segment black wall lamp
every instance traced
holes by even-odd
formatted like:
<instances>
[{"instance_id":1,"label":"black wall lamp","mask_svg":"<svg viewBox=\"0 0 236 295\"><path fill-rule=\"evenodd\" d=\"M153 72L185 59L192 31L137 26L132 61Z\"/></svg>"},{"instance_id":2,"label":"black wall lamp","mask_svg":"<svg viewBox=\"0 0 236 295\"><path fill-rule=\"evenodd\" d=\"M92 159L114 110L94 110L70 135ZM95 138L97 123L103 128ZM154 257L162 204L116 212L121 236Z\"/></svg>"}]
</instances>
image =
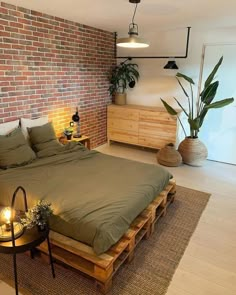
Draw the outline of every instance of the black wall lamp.
<instances>
[{"instance_id":1,"label":"black wall lamp","mask_svg":"<svg viewBox=\"0 0 236 295\"><path fill-rule=\"evenodd\" d=\"M186 55L180 56L117 56L117 50L115 50L116 59L117 58L121 58L128 59L130 60L134 58L137 59L186 59L188 56L189 45L190 33L191 27L187 27L186 45L185 54ZM175 61L174 60L170 60L164 67L166 69L178 69L178 66L177 66ZM115 42L116 44L117 37L117 33L115 33Z\"/></svg>"},{"instance_id":2,"label":"black wall lamp","mask_svg":"<svg viewBox=\"0 0 236 295\"><path fill-rule=\"evenodd\" d=\"M80 119L78 111L78 107L76 107L76 111L75 114L72 115L72 120L74 121L70 122L70 126L73 127L75 122L77 125L77 133L72 136L75 138L79 138L81 137L80 130Z\"/></svg>"}]
</instances>

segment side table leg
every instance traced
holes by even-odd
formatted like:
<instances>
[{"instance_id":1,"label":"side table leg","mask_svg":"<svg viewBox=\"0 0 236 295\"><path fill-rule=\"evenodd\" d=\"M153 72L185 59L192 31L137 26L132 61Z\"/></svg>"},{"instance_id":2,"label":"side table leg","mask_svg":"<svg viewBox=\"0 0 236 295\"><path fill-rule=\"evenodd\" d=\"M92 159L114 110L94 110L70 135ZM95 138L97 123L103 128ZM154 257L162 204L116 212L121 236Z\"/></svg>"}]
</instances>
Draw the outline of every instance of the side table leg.
<instances>
[{"instance_id":1,"label":"side table leg","mask_svg":"<svg viewBox=\"0 0 236 295\"><path fill-rule=\"evenodd\" d=\"M87 147L90 151L90 138L88 138L87 141Z\"/></svg>"},{"instance_id":2,"label":"side table leg","mask_svg":"<svg viewBox=\"0 0 236 295\"><path fill-rule=\"evenodd\" d=\"M47 239L48 249L50 261L52 274L53 278L55 278L55 272L54 268L52 255L51 250L51 248L49 240L49 236L47 236Z\"/></svg>"},{"instance_id":3,"label":"side table leg","mask_svg":"<svg viewBox=\"0 0 236 295\"><path fill-rule=\"evenodd\" d=\"M15 289L16 295L18 295L18 289L17 274L17 268L16 259L16 255L14 252L13 257L13 261L14 273L15 285Z\"/></svg>"}]
</instances>

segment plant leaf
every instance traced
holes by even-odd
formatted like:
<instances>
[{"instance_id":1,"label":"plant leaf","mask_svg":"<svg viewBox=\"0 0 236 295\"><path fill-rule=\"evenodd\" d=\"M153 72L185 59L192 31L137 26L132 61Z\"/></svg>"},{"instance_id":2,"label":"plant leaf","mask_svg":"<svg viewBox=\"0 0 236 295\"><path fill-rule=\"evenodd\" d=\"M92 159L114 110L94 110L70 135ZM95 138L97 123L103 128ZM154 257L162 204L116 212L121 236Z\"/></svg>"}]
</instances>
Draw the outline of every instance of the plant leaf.
<instances>
[{"instance_id":1,"label":"plant leaf","mask_svg":"<svg viewBox=\"0 0 236 295\"><path fill-rule=\"evenodd\" d=\"M215 75L218 70L218 69L222 63L223 59L223 55L215 66L214 68L208 77L205 82L204 88L208 87L211 83L214 78Z\"/></svg>"},{"instance_id":2,"label":"plant leaf","mask_svg":"<svg viewBox=\"0 0 236 295\"><path fill-rule=\"evenodd\" d=\"M175 97L173 97L182 110L183 110L187 117L189 117L189 115L183 107Z\"/></svg>"},{"instance_id":3,"label":"plant leaf","mask_svg":"<svg viewBox=\"0 0 236 295\"><path fill-rule=\"evenodd\" d=\"M207 104L207 105L211 103L215 96L219 85L219 81L217 81L209 85L204 89L200 95L201 97L201 101L206 104Z\"/></svg>"},{"instance_id":4,"label":"plant leaf","mask_svg":"<svg viewBox=\"0 0 236 295\"><path fill-rule=\"evenodd\" d=\"M206 109L218 108L222 108L222 107L226 106L234 101L234 98L228 98L226 99L222 99L224 100L217 101L211 104L205 106Z\"/></svg>"},{"instance_id":5,"label":"plant leaf","mask_svg":"<svg viewBox=\"0 0 236 295\"><path fill-rule=\"evenodd\" d=\"M178 113L167 103L163 100L161 99L162 102L167 111L170 115L177 115Z\"/></svg>"},{"instance_id":6,"label":"plant leaf","mask_svg":"<svg viewBox=\"0 0 236 295\"><path fill-rule=\"evenodd\" d=\"M191 84L195 84L193 80L189 77L185 75L178 72L176 75L176 77L180 77L183 78Z\"/></svg>"},{"instance_id":7,"label":"plant leaf","mask_svg":"<svg viewBox=\"0 0 236 295\"><path fill-rule=\"evenodd\" d=\"M208 111L208 109L204 108L203 109L200 114L199 116L200 120L199 124L199 128L202 126L204 119Z\"/></svg>"},{"instance_id":8,"label":"plant leaf","mask_svg":"<svg viewBox=\"0 0 236 295\"><path fill-rule=\"evenodd\" d=\"M176 78L183 91L187 98L188 97L189 99L189 95L188 94L181 83L177 77Z\"/></svg>"}]
</instances>

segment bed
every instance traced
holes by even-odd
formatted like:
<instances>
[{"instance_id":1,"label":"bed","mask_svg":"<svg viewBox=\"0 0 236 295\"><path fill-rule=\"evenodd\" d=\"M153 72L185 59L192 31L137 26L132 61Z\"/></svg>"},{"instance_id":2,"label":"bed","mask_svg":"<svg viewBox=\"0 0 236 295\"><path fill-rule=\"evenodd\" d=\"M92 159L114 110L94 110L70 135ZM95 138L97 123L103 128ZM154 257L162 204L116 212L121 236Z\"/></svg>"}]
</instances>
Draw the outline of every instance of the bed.
<instances>
[{"instance_id":1,"label":"bed","mask_svg":"<svg viewBox=\"0 0 236 295\"><path fill-rule=\"evenodd\" d=\"M44 150L34 159L29 164L9 169L0 170L0 205L7 206L11 203L12 194L16 187L20 185L24 187L27 193L28 206L32 207L38 199L45 199L52 204L54 214L50 220L52 249L54 257L96 278L104 293L110 288L112 276L117 269L115 263L119 261L123 262L132 258L134 249L139 239L149 236L153 229L153 225L157 218L157 208L161 208L160 216L165 213L168 193L174 191L174 184L171 174L166 170L157 166L106 155L95 151L90 151L79 143L72 142L65 146L62 145ZM41 251L46 252L42 244ZM137 238L139 233L141 238Z\"/></svg>"}]
</instances>

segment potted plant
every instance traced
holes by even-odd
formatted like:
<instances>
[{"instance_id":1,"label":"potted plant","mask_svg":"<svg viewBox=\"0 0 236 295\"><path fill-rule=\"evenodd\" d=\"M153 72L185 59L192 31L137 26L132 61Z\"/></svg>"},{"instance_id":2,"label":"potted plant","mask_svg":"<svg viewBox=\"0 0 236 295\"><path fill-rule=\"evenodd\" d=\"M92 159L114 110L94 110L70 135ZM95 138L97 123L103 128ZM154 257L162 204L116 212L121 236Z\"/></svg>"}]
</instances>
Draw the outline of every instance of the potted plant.
<instances>
[{"instance_id":1,"label":"potted plant","mask_svg":"<svg viewBox=\"0 0 236 295\"><path fill-rule=\"evenodd\" d=\"M73 127L67 127L66 129L65 127L64 134L66 136L67 140L71 140L73 132Z\"/></svg>"},{"instance_id":2,"label":"potted plant","mask_svg":"<svg viewBox=\"0 0 236 295\"><path fill-rule=\"evenodd\" d=\"M207 114L210 109L221 108L233 102L235 98L227 98L219 101L213 102L219 85L219 81L214 81L215 76L223 60L222 56L206 80L203 89L200 93L196 100L194 100L193 89L194 81L189 77L183 74L179 73L176 74L176 78L186 97L188 102L188 106L187 109L183 107L181 103L175 98L174 98L177 103L187 117L189 125L190 136L187 134L182 123L178 117L176 111L167 103L162 99L161 100L168 113L172 115L176 115L184 131L186 137L179 145L178 149L183 159L184 163L194 166L201 166L203 162L207 157L207 149L203 143L198 139L198 134L202 125ZM190 96L183 86L179 78L186 80L190 86Z\"/></svg>"},{"instance_id":3,"label":"potted plant","mask_svg":"<svg viewBox=\"0 0 236 295\"><path fill-rule=\"evenodd\" d=\"M138 80L139 78L138 65L133 63L127 63L123 62L118 65L115 66L112 70L110 78L110 84L109 89L110 95L114 95L115 97L115 104L122 105L126 104L126 93L125 91L128 87L133 88Z\"/></svg>"},{"instance_id":4,"label":"potted plant","mask_svg":"<svg viewBox=\"0 0 236 295\"><path fill-rule=\"evenodd\" d=\"M25 227L30 228L37 226L39 230L44 230L46 227L47 229L49 217L52 215L53 211L51 207L51 204L44 200L39 200L35 206L28 210L25 214L26 215L25 218L21 218L21 222Z\"/></svg>"}]
</instances>

